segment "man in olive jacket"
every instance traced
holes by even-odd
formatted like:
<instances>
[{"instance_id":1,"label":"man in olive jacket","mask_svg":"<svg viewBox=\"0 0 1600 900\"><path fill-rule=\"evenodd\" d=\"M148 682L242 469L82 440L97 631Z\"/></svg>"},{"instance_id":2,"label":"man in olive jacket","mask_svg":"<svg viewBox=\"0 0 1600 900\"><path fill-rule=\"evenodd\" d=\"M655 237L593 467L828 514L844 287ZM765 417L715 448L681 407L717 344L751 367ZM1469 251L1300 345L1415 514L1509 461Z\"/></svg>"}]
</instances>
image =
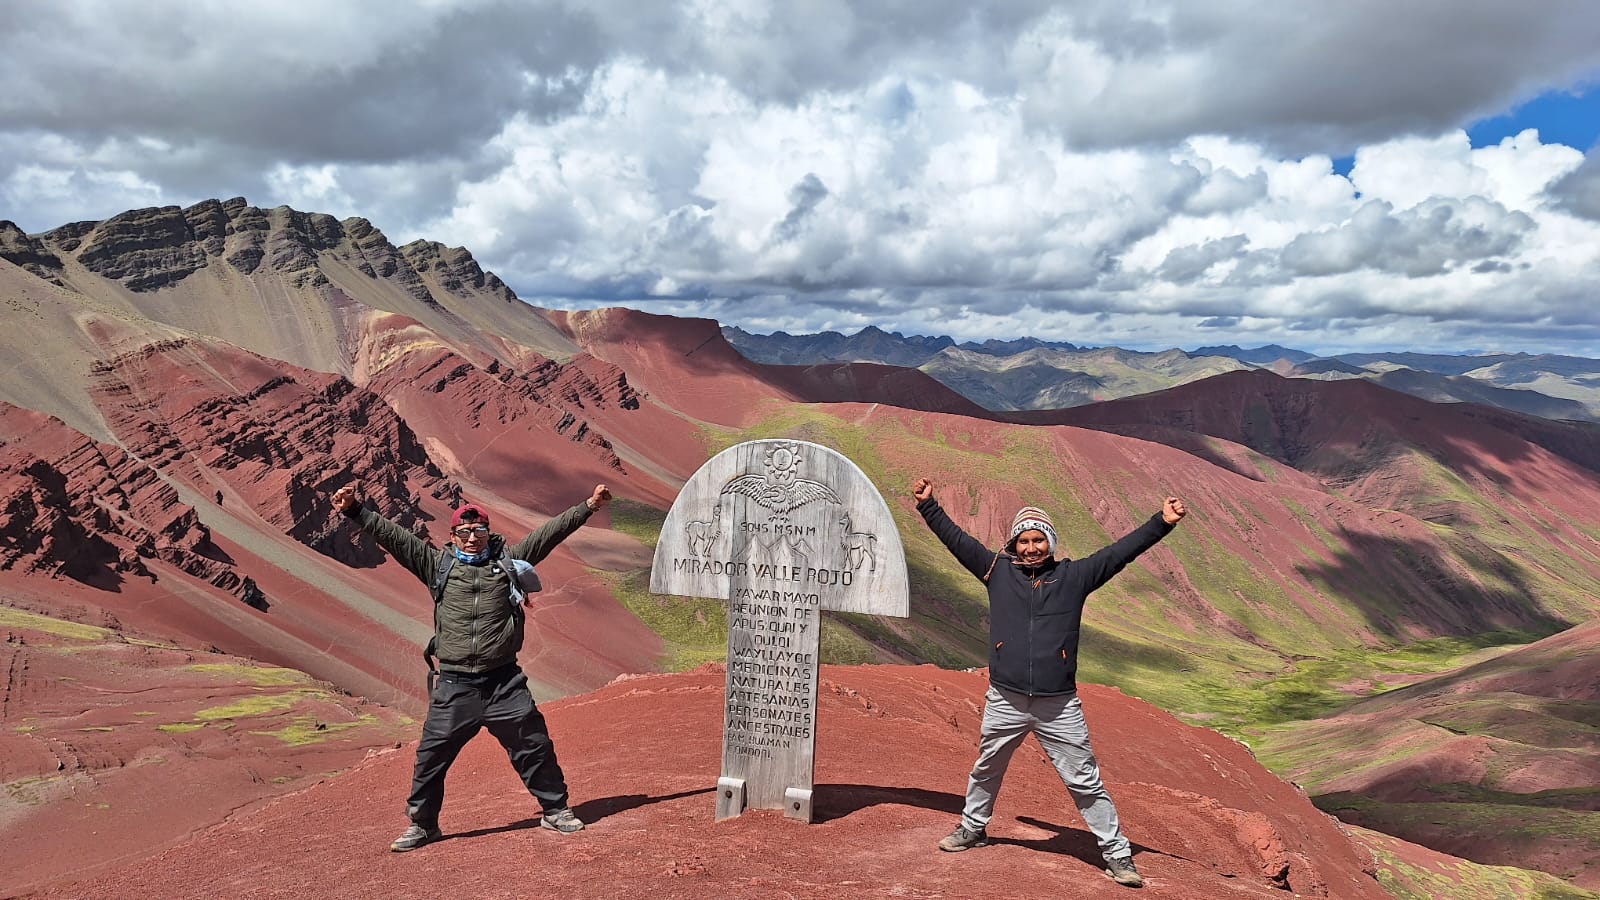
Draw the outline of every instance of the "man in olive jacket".
<instances>
[{"instance_id":1,"label":"man in olive jacket","mask_svg":"<svg viewBox=\"0 0 1600 900\"><path fill-rule=\"evenodd\" d=\"M1023 507L1014 519L1004 548L990 551L954 523L934 498L931 480L919 477L912 490L926 524L966 569L986 584L990 607L989 687L981 728L979 757L971 773L962 819L955 831L940 842L940 849L954 853L987 843L986 829L1009 761L1022 740L1032 731L1053 763L1099 845L1107 865L1106 874L1120 884L1138 888L1143 882L1133 863L1131 845L1122 832L1115 808L1103 784L1075 687L1081 617L1088 596L1161 539L1188 513L1185 504L1176 497L1166 497L1162 510L1119 541L1083 559L1056 559L1057 535L1048 515L1036 507Z\"/></svg>"},{"instance_id":2,"label":"man in olive jacket","mask_svg":"<svg viewBox=\"0 0 1600 900\"><path fill-rule=\"evenodd\" d=\"M430 689L430 703L417 753L412 790L406 807L412 825L390 845L394 852L410 851L442 837L438 824L447 770L470 739L485 725L503 746L531 795L542 804L541 826L567 835L585 828L570 808L567 787L543 716L535 704L516 658L524 637L526 587L514 588L515 560L536 565L612 498L605 484L599 484L588 499L563 512L513 546L490 530L488 512L473 504L460 507L452 514L452 542L440 551L357 500L357 485L342 486L332 497L333 506L356 523L425 584L433 588L448 554L453 556L440 591L435 589L435 635L429 653L438 657L439 676Z\"/></svg>"}]
</instances>

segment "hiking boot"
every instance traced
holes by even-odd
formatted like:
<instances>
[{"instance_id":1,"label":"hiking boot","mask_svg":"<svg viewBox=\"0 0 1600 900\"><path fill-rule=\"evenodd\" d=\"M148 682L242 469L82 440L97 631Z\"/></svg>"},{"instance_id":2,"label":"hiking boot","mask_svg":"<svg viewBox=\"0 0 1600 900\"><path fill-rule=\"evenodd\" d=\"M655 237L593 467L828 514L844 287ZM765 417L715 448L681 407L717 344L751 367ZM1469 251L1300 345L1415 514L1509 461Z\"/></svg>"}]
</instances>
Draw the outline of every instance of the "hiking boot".
<instances>
[{"instance_id":1,"label":"hiking boot","mask_svg":"<svg viewBox=\"0 0 1600 900\"><path fill-rule=\"evenodd\" d=\"M986 845L987 841L986 831L982 829L976 830L969 829L963 825L959 825L954 831L939 842L939 849L948 852L957 852L972 848Z\"/></svg>"},{"instance_id":2,"label":"hiking boot","mask_svg":"<svg viewBox=\"0 0 1600 900\"><path fill-rule=\"evenodd\" d=\"M1135 867L1131 856L1113 858L1107 861L1106 875L1119 884L1131 887L1142 887L1144 882L1141 876Z\"/></svg>"},{"instance_id":3,"label":"hiking boot","mask_svg":"<svg viewBox=\"0 0 1600 900\"><path fill-rule=\"evenodd\" d=\"M577 818L570 808L563 808L559 810L547 812L541 817L540 826L564 834L571 834L585 829L585 824Z\"/></svg>"},{"instance_id":4,"label":"hiking boot","mask_svg":"<svg viewBox=\"0 0 1600 900\"><path fill-rule=\"evenodd\" d=\"M394 852L406 852L438 840L442 837L442 833L438 827L425 827L414 823L392 842L390 848Z\"/></svg>"}]
</instances>

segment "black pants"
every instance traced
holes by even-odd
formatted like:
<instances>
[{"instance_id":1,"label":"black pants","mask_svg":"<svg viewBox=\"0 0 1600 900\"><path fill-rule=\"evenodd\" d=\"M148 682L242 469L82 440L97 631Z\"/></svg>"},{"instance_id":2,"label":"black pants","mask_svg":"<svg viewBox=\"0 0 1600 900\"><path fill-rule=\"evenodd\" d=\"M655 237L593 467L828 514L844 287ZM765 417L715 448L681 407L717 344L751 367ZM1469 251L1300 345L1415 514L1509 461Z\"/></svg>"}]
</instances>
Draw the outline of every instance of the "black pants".
<instances>
[{"instance_id":1,"label":"black pants","mask_svg":"<svg viewBox=\"0 0 1600 900\"><path fill-rule=\"evenodd\" d=\"M531 795L540 801L546 812L568 807L568 791L542 713L538 710L527 687L527 677L514 662L483 674L441 672L433 689L416 760L412 790L406 809L412 821L425 827L436 827L443 801L446 772L464 746L485 726L504 748Z\"/></svg>"}]
</instances>

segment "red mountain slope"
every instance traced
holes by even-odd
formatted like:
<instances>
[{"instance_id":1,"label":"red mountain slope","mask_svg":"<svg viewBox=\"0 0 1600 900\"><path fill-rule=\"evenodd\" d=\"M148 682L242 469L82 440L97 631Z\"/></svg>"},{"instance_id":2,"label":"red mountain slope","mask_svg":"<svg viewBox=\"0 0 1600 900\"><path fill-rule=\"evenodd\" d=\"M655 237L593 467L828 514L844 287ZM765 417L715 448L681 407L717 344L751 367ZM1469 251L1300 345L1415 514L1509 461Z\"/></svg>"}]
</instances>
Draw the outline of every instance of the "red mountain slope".
<instances>
[{"instance_id":1,"label":"red mountain slope","mask_svg":"<svg viewBox=\"0 0 1600 900\"><path fill-rule=\"evenodd\" d=\"M1600 733L1594 725L1600 708L1600 622L1591 622L1444 675L1391 691L1263 743L1273 757L1283 760L1290 776L1318 795L1317 804L1352 822L1483 863L1529 867L1562 874L1580 887L1600 890L1600 861L1592 854L1593 822L1600 810Z\"/></svg>"},{"instance_id":2,"label":"red mountain slope","mask_svg":"<svg viewBox=\"0 0 1600 900\"><path fill-rule=\"evenodd\" d=\"M757 420L769 401L816 402L880 402L895 406L981 416L985 411L919 370L874 364L844 363L809 366L770 366L748 361L728 344L715 320L681 319L616 308L582 312L551 311L546 314L585 350L634 374L642 389L668 408L707 421L737 427Z\"/></svg>"},{"instance_id":3,"label":"red mountain slope","mask_svg":"<svg viewBox=\"0 0 1600 900\"><path fill-rule=\"evenodd\" d=\"M1281 378L1265 371L1227 374L1152 394L1066 410L1012 415L1015 421L1070 424L1115 431L1179 445L1193 443L1184 433L1207 435L1238 443L1320 479L1327 490L1373 508L1397 510L1448 527L1519 555L1519 563L1543 569L1551 551L1592 579L1600 576L1600 543L1588 527L1600 502L1600 432L1587 425L1559 423L1463 404L1434 404L1359 380L1324 382Z\"/></svg>"}]
</instances>

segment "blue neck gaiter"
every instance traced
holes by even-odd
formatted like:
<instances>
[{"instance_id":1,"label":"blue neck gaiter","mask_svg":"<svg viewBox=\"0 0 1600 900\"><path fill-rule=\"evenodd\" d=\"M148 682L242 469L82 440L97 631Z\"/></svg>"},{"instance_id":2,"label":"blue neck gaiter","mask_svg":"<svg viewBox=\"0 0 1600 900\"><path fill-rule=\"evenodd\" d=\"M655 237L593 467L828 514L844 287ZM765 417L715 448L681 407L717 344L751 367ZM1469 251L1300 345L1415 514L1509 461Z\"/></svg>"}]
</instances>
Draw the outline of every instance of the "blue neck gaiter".
<instances>
[{"instance_id":1,"label":"blue neck gaiter","mask_svg":"<svg viewBox=\"0 0 1600 900\"><path fill-rule=\"evenodd\" d=\"M483 551L477 554L466 554L457 546L452 546L456 558L461 562L476 565L482 564L488 561L491 557L491 551L488 547Z\"/></svg>"}]
</instances>

